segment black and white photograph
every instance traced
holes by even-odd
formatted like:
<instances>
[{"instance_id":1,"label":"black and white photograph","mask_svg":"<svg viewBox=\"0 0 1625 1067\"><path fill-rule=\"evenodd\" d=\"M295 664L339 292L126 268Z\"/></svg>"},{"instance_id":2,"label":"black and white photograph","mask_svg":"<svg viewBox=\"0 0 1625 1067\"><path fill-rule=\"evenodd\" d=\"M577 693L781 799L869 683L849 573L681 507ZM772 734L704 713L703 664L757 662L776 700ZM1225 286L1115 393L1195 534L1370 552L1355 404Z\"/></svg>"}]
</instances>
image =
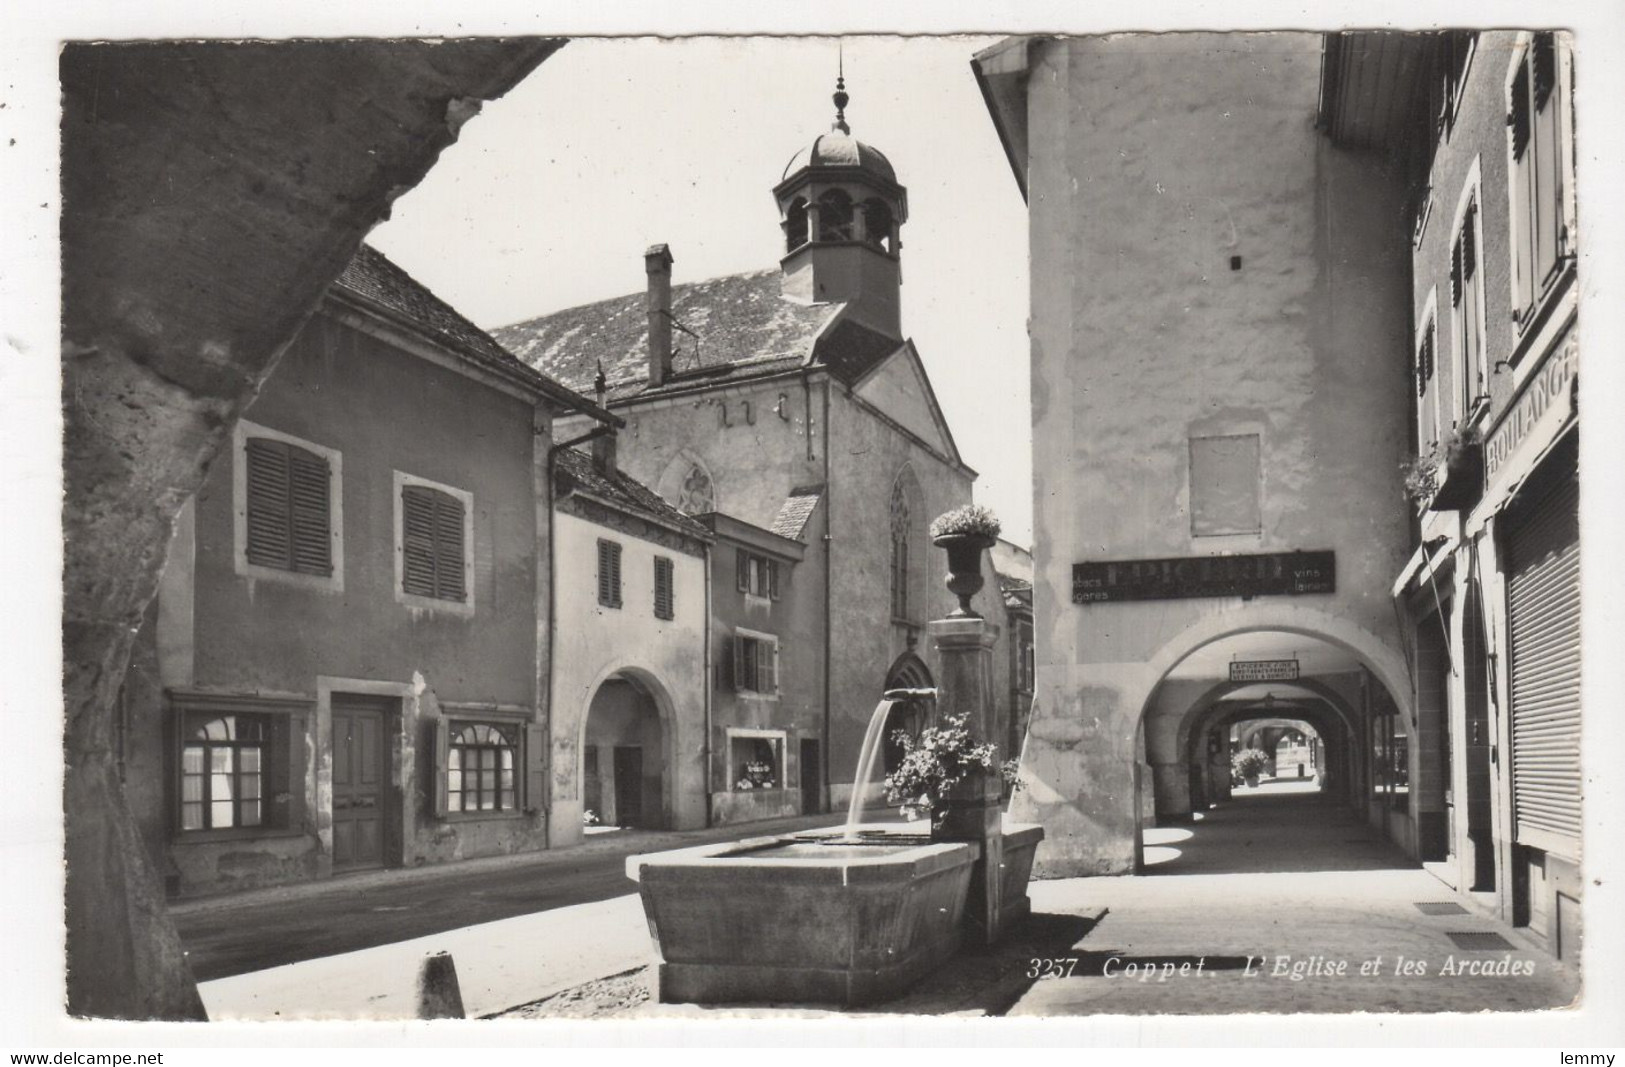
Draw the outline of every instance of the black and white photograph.
<instances>
[{"instance_id":1,"label":"black and white photograph","mask_svg":"<svg viewBox=\"0 0 1625 1067\"><path fill-rule=\"evenodd\" d=\"M0 849L9 875L6 1048L236 1049L282 1063L290 1046L359 1045L377 1061L445 1046L763 1043L1547 1047L1530 1061L1609 1065L1622 1042L1620 836L1618 399L1621 82L1625 13L1533 6L1124 11L790 12L518 9L450 11L82 11L15 17L14 74L41 84L0 112L11 233L0 259L8 366L0 368L17 597L5 647L20 748ZM1580 432L1582 377L1596 431Z\"/></svg>"}]
</instances>

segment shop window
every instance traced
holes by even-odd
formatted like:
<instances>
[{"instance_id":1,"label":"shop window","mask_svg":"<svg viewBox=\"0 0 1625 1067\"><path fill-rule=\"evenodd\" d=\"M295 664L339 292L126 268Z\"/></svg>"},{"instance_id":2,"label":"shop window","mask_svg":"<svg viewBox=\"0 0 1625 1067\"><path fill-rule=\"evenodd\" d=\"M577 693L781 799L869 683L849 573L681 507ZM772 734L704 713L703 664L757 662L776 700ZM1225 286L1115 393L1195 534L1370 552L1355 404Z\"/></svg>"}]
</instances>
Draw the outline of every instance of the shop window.
<instances>
[{"instance_id":1,"label":"shop window","mask_svg":"<svg viewBox=\"0 0 1625 1067\"><path fill-rule=\"evenodd\" d=\"M730 731L728 741L730 788L734 791L743 791L784 788L784 763L785 734L781 732Z\"/></svg>"},{"instance_id":2,"label":"shop window","mask_svg":"<svg viewBox=\"0 0 1625 1067\"><path fill-rule=\"evenodd\" d=\"M1190 438L1190 488L1192 536L1212 536L1260 533L1261 528L1260 482L1260 437L1254 434Z\"/></svg>"}]
</instances>

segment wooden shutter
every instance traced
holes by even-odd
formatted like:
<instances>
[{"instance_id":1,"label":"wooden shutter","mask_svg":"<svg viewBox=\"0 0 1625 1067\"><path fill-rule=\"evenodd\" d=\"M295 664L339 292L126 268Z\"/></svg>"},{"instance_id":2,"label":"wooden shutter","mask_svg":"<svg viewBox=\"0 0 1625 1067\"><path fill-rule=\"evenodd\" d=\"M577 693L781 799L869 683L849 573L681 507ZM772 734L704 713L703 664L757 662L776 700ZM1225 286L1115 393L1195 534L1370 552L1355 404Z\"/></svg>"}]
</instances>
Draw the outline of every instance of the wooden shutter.
<instances>
[{"instance_id":1,"label":"wooden shutter","mask_svg":"<svg viewBox=\"0 0 1625 1067\"><path fill-rule=\"evenodd\" d=\"M738 590L742 592L749 592L749 555L742 550L736 550L736 577Z\"/></svg>"},{"instance_id":2,"label":"wooden shutter","mask_svg":"<svg viewBox=\"0 0 1625 1067\"><path fill-rule=\"evenodd\" d=\"M1563 190L1561 151L1559 145L1559 94L1555 93L1557 62L1554 35L1548 32L1536 34L1531 49L1533 85L1531 142L1533 147L1532 156L1535 236L1534 261L1534 282L1537 294L1556 269L1559 261Z\"/></svg>"},{"instance_id":3,"label":"wooden shutter","mask_svg":"<svg viewBox=\"0 0 1625 1067\"><path fill-rule=\"evenodd\" d=\"M531 812L543 812L548 810L548 731L544 725L526 724L524 731L524 753L525 779L524 810Z\"/></svg>"},{"instance_id":4,"label":"wooden shutter","mask_svg":"<svg viewBox=\"0 0 1625 1067\"><path fill-rule=\"evenodd\" d=\"M1535 295L1533 252L1534 239L1533 190L1534 173L1533 154L1529 149L1533 124L1532 117L1528 56L1520 64L1511 89L1511 110L1507 118L1513 155L1511 182L1512 192L1512 211L1515 227L1513 236L1514 318L1521 319L1527 313Z\"/></svg>"},{"instance_id":5,"label":"wooden shutter","mask_svg":"<svg viewBox=\"0 0 1625 1067\"><path fill-rule=\"evenodd\" d=\"M752 660L748 653L748 638L736 634L733 639L732 662L733 685L736 691L746 691L752 689L754 681Z\"/></svg>"},{"instance_id":6,"label":"wooden shutter","mask_svg":"<svg viewBox=\"0 0 1625 1067\"><path fill-rule=\"evenodd\" d=\"M778 687L778 667L779 647L777 642L760 642L759 647L759 666L762 684L759 691L770 694L776 694Z\"/></svg>"},{"instance_id":7,"label":"wooden shutter","mask_svg":"<svg viewBox=\"0 0 1625 1067\"><path fill-rule=\"evenodd\" d=\"M771 560L766 560L768 594L772 600L780 599L779 576L779 566L777 561Z\"/></svg>"},{"instance_id":8,"label":"wooden shutter","mask_svg":"<svg viewBox=\"0 0 1625 1067\"><path fill-rule=\"evenodd\" d=\"M1511 759L1515 839L1520 843L1580 858L1582 782L1580 764L1580 601L1581 597L1577 482L1570 476L1518 516L1510 516L1508 533L1509 563L1508 597L1511 663Z\"/></svg>"},{"instance_id":9,"label":"wooden shutter","mask_svg":"<svg viewBox=\"0 0 1625 1067\"><path fill-rule=\"evenodd\" d=\"M719 688L726 687L737 688L734 679L734 651L737 638L731 637L724 637L717 652L717 658L715 666L716 674L716 683Z\"/></svg>"},{"instance_id":10,"label":"wooden shutter","mask_svg":"<svg viewBox=\"0 0 1625 1067\"><path fill-rule=\"evenodd\" d=\"M264 438L249 438L246 443L245 481L246 543L246 559L250 564L292 570L291 541L289 532L290 490L286 443Z\"/></svg>"},{"instance_id":11,"label":"wooden shutter","mask_svg":"<svg viewBox=\"0 0 1625 1067\"><path fill-rule=\"evenodd\" d=\"M286 442L265 438L249 438L245 444L246 539L245 559L252 564L308 574L331 575L331 472L326 458Z\"/></svg>"},{"instance_id":12,"label":"wooden shutter","mask_svg":"<svg viewBox=\"0 0 1625 1067\"><path fill-rule=\"evenodd\" d=\"M462 501L444 492L418 485L407 485L402 487L402 515L403 591L413 595L457 601L466 601L465 564L465 510Z\"/></svg>"},{"instance_id":13,"label":"wooden shutter","mask_svg":"<svg viewBox=\"0 0 1625 1067\"><path fill-rule=\"evenodd\" d=\"M657 617L668 620L674 618L673 561L664 557L654 557L654 610Z\"/></svg>"},{"instance_id":14,"label":"wooden shutter","mask_svg":"<svg viewBox=\"0 0 1625 1067\"><path fill-rule=\"evenodd\" d=\"M1435 324L1430 320L1418 349L1416 367L1417 394L1419 398L1426 396L1429 381L1433 372L1435 333Z\"/></svg>"},{"instance_id":15,"label":"wooden shutter","mask_svg":"<svg viewBox=\"0 0 1625 1067\"><path fill-rule=\"evenodd\" d=\"M330 468L326 459L301 448L289 445L288 450L291 487L291 529L293 569L301 573L331 575Z\"/></svg>"},{"instance_id":16,"label":"wooden shutter","mask_svg":"<svg viewBox=\"0 0 1625 1067\"><path fill-rule=\"evenodd\" d=\"M597 579L599 604L617 608L621 606L621 575L620 571L621 547L618 543L603 539L597 541L598 549L598 564Z\"/></svg>"},{"instance_id":17,"label":"wooden shutter","mask_svg":"<svg viewBox=\"0 0 1625 1067\"><path fill-rule=\"evenodd\" d=\"M434 817L443 818L447 815L449 803L448 769L449 755L449 725L447 720L442 718L431 719L432 741L430 757L432 761L434 786L432 802Z\"/></svg>"}]
</instances>

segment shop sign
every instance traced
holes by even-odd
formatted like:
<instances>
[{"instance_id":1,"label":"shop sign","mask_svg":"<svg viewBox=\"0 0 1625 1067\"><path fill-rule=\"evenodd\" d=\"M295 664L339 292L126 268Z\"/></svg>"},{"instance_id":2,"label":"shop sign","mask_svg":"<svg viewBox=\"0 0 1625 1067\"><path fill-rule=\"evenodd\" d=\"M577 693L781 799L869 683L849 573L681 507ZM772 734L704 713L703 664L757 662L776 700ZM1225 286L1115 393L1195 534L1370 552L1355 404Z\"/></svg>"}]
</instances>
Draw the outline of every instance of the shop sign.
<instances>
[{"instance_id":1,"label":"shop sign","mask_svg":"<svg viewBox=\"0 0 1625 1067\"><path fill-rule=\"evenodd\" d=\"M1485 479L1490 482L1526 441L1533 441L1537 449L1553 438L1572 412L1571 396L1577 368L1577 340L1571 340L1532 375L1518 401L1501 421L1484 446Z\"/></svg>"},{"instance_id":2,"label":"shop sign","mask_svg":"<svg viewBox=\"0 0 1625 1067\"><path fill-rule=\"evenodd\" d=\"M1299 661L1295 659L1280 659L1276 660L1251 660L1231 661L1229 665L1229 681L1236 682L1296 681L1299 677Z\"/></svg>"},{"instance_id":3,"label":"shop sign","mask_svg":"<svg viewBox=\"0 0 1625 1067\"><path fill-rule=\"evenodd\" d=\"M1335 553L1330 550L1137 560L1082 562L1073 564L1073 603L1084 603L1208 597L1243 597L1335 593Z\"/></svg>"}]
</instances>

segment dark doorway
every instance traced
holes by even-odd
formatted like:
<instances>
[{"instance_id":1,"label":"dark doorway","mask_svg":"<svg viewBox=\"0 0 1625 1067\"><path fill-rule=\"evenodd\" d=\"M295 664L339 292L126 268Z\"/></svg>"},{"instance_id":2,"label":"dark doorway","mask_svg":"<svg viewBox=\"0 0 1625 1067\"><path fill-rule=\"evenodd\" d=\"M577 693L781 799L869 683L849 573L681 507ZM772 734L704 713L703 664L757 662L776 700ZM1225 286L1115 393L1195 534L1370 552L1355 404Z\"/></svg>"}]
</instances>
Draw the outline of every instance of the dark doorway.
<instances>
[{"instance_id":1,"label":"dark doorway","mask_svg":"<svg viewBox=\"0 0 1625 1067\"><path fill-rule=\"evenodd\" d=\"M803 739L800 743L800 753L799 770L803 814L822 812L822 771L819 742L815 740Z\"/></svg>"},{"instance_id":2,"label":"dark doorway","mask_svg":"<svg viewBox=\"0 0 1625 1067\"><path fill-rule=\"evenodd\" d=\"M393 701L335 694L332 703L333 805L333 870L342 871L382 867L386 862L388 787L386 726Z\"/></svg>"},{"instance_id":3,"label":"dark doorway","mask_svg":"<svg viewBox=\"0 0 1625 1067\"><path fill-rule=\"evenodd\" d=\"M613 751L614 786L616 805L616 820L620 826L634 828L644 826L643 809L643 751L641 747L627 746L616 746Z\"/></svg>"}]
</instances>

